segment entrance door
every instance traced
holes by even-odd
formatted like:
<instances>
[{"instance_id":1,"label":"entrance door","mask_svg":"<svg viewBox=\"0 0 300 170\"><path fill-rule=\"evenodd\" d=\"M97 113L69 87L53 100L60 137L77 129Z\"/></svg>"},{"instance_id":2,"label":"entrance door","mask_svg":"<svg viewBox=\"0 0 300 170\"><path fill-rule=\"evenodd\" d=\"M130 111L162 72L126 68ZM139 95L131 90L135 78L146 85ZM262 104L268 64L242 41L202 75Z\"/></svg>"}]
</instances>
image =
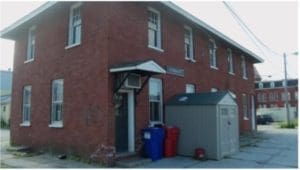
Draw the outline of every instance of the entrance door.
<instances>
[{"instance_id":1,"label":"entrance door","mask_svg":"<svg viewBox=\"0 0 300 170\"><path fill-rule=\"evenodd\" d=\"M134 114L134 95L133 90L124 90L119 92L118 92L115 97L115 143L116 151L120 153L121 152L134 152L135 141L135 137L134 133L135 129Z\"/></svg>"},{"instance_id":2,"label":"entrance door","mask_svg":"<svg viewBox=\"0 0 300 170\"><path fill-rule=\"evenodd\" d=\"M116 151L119 152L127 152L128 150L128 107L128 94L126 93L119 93L116 98L115 109L115 132L116 136L114 137L116 138L115 141Z\"/></svg>"}]
</instances>

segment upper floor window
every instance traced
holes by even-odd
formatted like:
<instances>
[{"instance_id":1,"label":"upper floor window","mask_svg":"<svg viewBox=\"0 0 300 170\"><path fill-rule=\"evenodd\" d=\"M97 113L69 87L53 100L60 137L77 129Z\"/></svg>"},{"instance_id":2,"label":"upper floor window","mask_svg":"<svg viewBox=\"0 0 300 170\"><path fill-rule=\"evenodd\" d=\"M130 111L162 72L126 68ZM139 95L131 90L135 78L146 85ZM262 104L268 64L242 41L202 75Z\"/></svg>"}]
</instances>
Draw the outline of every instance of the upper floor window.
<instances>
[{"instance_id":1,"label":"upper floor window","mask_svg":"<svg viewBox=\"0 0 300 170\"><path fill-rule=\"evenodd\" d=\"M216 40L210 39L209 42L209 50L210 62L210 66L213 68L217 68L217 60L216 51L217 47L215 41Z\"/></svg>"},{"instance_id":2,"label":"upper floor window","mask_svg":"<svg viewBox=\"0 0 300 170\"><path fill-rule=\"evenodd\" d=\"M263 83L261 82L257 85L259 85L259 89L263 88Z\"/></svg>"},{"instance_id":3,"label":"upper floor window","mask_svg":"<svg viewBox=\"0 0 300 170\"><path fill-rule=\"evenodd\" d=\"M186 84L186 93L195 93L195 85L193 84Z\"/></svg>"},{"instance_id":4,"label":"upper floor window","mask_svg":"<svg viewBox=\"0 0 300 170\"><path fill-rule=\"evenodd\" d=\"M50 127L62 127L62 122L63 104L63 79L57 79L53 81L52 82L52 100L51 119L51 123Z\"/></svg>"},{"instance_id":5,"label":"upper floor window","mask_svg":"<svg viewBox=\"0 0 300 170\"><path fill-rule=\"evenodd\" d=\"M242 70L242 75L244 79L247 79L247 70L246 61L244 56L242 56L241 66Z\"/></svg>"},{"instance_id":6,"label":"upper floor window","mask_svg":"<svg viewBox=\"0 0 300 170\"><path fill-rule=\"evenodd\" d=\"M298 101L298 91L295 91L294 94L294 99Z\"/></svg>"},{"instance_id":7,"label":"upper floor window","mask_svg":"<svg viewBox=\"0 0 300 170\"><path fill-rule=\"evenodd\" d=\"M270 82L270 87L273 88L275 87L275 83L274 82Z\"/></svg>"},{"instance_id":8,"label":"upper floor window","mask_svg":"<svg viewBox=\"0 0 300 170\"><path fill-rule=\"evenodd\" d=\"M34 60L35 52L35 47L36 31L36 26L34 26L30 28L28 32L28 40L27 53L26 60L25 62Z\"/></svg>"},{"instance_id":9,"label":"upper floor window","mask_svg":"<svg viewBox=\"0 0 300 170\"><path fill-rule=\"evenodd\" d=\"M150 111L150 121L155 121L162 122L162 108L163 104L162 93L162 83L161 79L154 78L150 78L149 83L149 93Z\"/></svg>"},{"instance_id":10,"label":"upper floor window","mask_svg":"<svg viewBox=\"0 0 300 170\"><path fill-rule=\"evenodd\" d=\"M24 126L28 126L30 125L31 109L31 87L29 84L28 86L24 86L23 91L23 105L22 120L22 124L20 124Z\"/></svg>"},{"instance_id":11,"label":"upper floor window","mask_svg":"<svg viewBox=\"0 0 300 170\"><path fill-rule=\"evenodd\" d=\"M234 66L233 61L232 50L231 49L227 49L227 53L228 67L228 72L232 74L234 74Z\"/></svg>"},{"instance_id":12,"label":"upper floor window","mask_svg":"<svg viewBox=\"0 0 300 170\"><path fill-rule=\"evenodd\" d=\"M149 7L148 10L148 46L156 48L161 49L161 21L160 12L154 9Z\"/></svg>"},{"instance_id":13,"label":"upper floor window","mask_svg":"<svg viewBox=\"0 0 300 170\"><path fill-rule=\"evenodd\" d=\"M186 26L184 28L184 43L185 55L185 59L190 60L194 60L193 47L193 40L192 29L190 27Z\"/></svg>"},{"instance_id":14,"label":"upper floor window","mask_svg":"<svg viewBox=\"0 0 300 170\"><path fill-rule=\"evenodd\" d=\"M81 28L82 24L81 13L81 3L76 3L70 7L69 25L69 35L68 44L69 46L73 45L77 45L81 43Z\"/></svg>"}]
</instances>

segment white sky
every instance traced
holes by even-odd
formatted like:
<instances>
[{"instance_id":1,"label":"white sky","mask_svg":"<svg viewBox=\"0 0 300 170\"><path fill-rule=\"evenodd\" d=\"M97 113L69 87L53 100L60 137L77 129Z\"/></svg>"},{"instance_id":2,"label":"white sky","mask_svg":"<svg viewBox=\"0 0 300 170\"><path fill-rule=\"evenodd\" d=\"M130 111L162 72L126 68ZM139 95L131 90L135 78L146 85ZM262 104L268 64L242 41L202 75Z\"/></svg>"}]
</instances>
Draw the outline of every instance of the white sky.
<instances>
[{"instance_id":1,"label":"white sky","mask_svg":"<svg viewBox=\"0 0 300 170\"><path fill-rule=\"evenodd\" d=\"M298 50L298 4L296 1L284 2L259 2L255 1L251 2L239 2L234 1L229 2L237 13L249 27L268 47L281 54L284 52L288 53L292 53ZM281 56L274 55L266 50L264 49L265 57L261 52L254 44L234 19L221 1L206 2L204 1L179 1L174 2L181 7L229 37L236 41L265 59L265 64L256 64L256 66L263 79L280 79L283 78L283 61ZM0 1L1 17L0 31L45 2L40 1L28 2L10 2ZM5 69L12 68L14 48L14 43L11 41L0 39L1 45L1 56L0 69ZM298 56L288 55L288 76L295 78L298 74ZM273 75L269 78L265 75Z\"/></svg>"}]
</instances>

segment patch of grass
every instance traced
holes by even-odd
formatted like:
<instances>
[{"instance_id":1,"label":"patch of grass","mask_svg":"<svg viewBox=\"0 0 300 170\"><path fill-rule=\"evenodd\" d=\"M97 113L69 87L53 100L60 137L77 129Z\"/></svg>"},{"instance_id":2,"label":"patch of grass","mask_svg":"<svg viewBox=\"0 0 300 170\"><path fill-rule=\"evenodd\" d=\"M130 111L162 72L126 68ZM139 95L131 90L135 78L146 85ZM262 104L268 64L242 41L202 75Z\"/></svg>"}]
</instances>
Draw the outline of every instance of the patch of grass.
<instances>
[{"instance_id":1,"label":"patch of grass","mask_svg":"<svg viewBox=\"0 0 300 170\"><path fill-rule=\"evenodd\" d=\"M290 121L290 124L286 123L288 122L283 122L279 123L279 127L282 128L294 129L294 128L298 127L298 120L296 119L294 119Z\"/></svg>"}]
</instances>

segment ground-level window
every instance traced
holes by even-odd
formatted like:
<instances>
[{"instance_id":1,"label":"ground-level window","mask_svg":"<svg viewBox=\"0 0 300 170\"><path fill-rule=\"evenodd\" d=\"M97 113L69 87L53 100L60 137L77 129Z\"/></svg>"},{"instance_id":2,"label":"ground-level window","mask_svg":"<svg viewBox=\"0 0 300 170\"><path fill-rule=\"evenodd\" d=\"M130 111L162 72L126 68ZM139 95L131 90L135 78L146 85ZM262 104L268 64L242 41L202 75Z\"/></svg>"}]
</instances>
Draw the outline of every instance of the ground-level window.
<instances>
[{"instance_id":1,"label":"ground-level window","mask_svg":"<svg viewBox=\"0 0 300 170\"><path fill-rule=\"evenodd\" d=\"M63 79L57 79L53 81L52 82L52 102L51 119L51 124L55 126L62 126L62 122L63 104Z\"/></svg>"},{"instance_id":2,"label":"ground-level window","mask_svg":"<svg viewBox=\"0 0 300 170\"><path fill-rule=\"evenodd\" d=\"M242 94L242 99L243 113L244 118L248 119L249 118L248 107L248 99L246 94Z\"/></svg>"},{"instance_id":3,"label":"ground-level window","mask_svg":"<svg viewBox=\"0 0 300 170\"><path fill-rule=\"evenodd\" d=\"M193 84L186 84L186 93L195 93L195 85Z\"/></svg>"},{"instance_id":4,"label":"ground-level window","mask_svg":"<svg viewBox=\"0 0 300 170\"><path fill-rule=\"evenodd\" d=\"M23 91L23 105L22 120L22 124L30 124L31 107L31 87L29 84L28 86L24 86Z\"/></svg>"},{"instance_id":5,"label":"ground-level window","mask_svg":"<svg viewBox=\"0 0 300 170\"><path fill-rule=\"evenodd\" d=\"M161 79L154 78L150 78L149 83L149 93L150 111L150 121L157 121L162 122L162 107L163 103L162 94L162 83Z\"/></svg>"}]
</instances>

